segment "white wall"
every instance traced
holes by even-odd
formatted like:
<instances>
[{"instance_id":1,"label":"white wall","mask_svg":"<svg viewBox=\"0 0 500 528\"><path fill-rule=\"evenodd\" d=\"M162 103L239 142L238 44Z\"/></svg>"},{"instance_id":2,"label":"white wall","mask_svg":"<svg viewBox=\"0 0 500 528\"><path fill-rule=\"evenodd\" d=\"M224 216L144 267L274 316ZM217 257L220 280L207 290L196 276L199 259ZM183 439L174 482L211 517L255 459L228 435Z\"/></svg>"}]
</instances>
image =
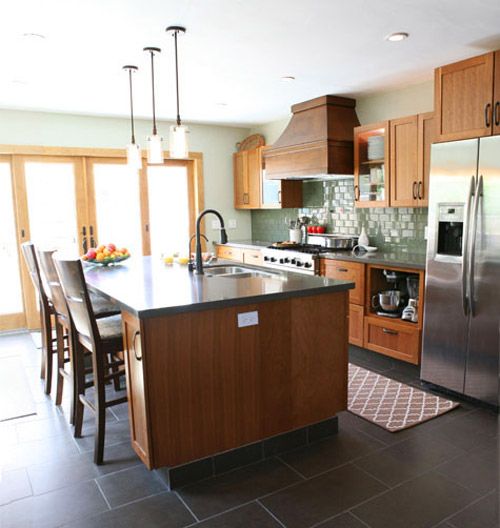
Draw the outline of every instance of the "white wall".
<instances>
[{"instance_id":1,"label":"white wall","mask_svg":"<svg viewBox=\"0 0 500 528\"><path fill-rule=\"evenodd\" d=\"M129 119L84 116L52 113L5 110L0 109L0 144L116 148L123 148L129 141ZM190 151L203 153L205 194L205 207L213 207L221 212L227 223L229 219L237 219L237 228L228 232L228 238L236 240L251 237L251 220L250 213L246 211L236 211L233 206L233 177L232 154L235 150L235 144L248 136L249 130L245 128L207 125L192 125L188 123L190 131ZM136 123L136 140L143 148L146 143L145 139L151 131L151 122L139 120ZM218 240L218 231L211 230L211 220L206 223L209 240ZM158 126L160 133L168 139L168 123L160 122Z\"/></svg>"},{"instance_id":2,"label":"white wall","mask_svg":"<svg viewBox=\"0 0 500 528\"><path fill-rule=\"evenodd\" d=\"M433 81L432 81L409 86L401 89L377 93L362 97L357 98L356 111L361 124L366 124L389 119L425 112L433 111L434 105L434 85ZM290 120L290 116L275 121L253 127L250 133L260 133L264 135L266 140L266 144L272 145L283 131Z\"/></svg>"}]
</instances>

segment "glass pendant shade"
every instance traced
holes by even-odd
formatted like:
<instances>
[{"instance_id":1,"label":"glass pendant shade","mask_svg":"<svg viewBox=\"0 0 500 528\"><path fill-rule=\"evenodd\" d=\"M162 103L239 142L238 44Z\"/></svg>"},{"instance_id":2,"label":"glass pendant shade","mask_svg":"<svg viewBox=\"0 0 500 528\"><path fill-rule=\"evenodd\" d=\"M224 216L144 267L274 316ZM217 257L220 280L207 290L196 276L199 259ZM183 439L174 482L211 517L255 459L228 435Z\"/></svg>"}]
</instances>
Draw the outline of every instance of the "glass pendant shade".
<instances>
[{"instance_id":1,"label":"glass pendant shade","mask_svg":"<svg viewBox=\"0 0 500 528\"><path fill-rule=\"evenodd\" d=\"M162 164L164 160L162 146L162 139L159 135L155 134L148 137L148 164Z\"/></svg>"},{"instance_id":2,"label":"glass pendant shade","mask_svg":"<svg viewBox=\"0 0 500 528\"><path fill-rule=\"evenodd\" d=\"M188 131L188 127L184 125L173 125L170 127L169 142L169 147L170 157L176 159L184 159L188 158L189 154L188 140L187 137Z\"/></svg>"},{"instance_id":3,"label":"glass pendant shade","mask_svg":"<svg viewBox=\"0 0 500 528\"><path fill-rule=\"evenodd\" d=\"M127 145L127 165L132 169L136 170L141 169L142 165L141 153L139 145L135 143L131 143Z\"/></svg>"}]
</instances>

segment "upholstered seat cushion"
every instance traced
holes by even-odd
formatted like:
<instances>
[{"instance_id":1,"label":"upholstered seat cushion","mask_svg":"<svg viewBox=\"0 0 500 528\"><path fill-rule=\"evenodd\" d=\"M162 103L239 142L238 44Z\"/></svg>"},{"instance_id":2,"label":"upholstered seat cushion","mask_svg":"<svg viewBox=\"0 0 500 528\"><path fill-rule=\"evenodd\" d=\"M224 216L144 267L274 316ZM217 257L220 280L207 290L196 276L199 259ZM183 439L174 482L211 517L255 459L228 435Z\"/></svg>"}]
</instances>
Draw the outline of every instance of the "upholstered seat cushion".
<instances>
[{"instance_id":1,"label":"upholstered seat cushion","mask_svg":"<svg viewBox=\"0 0 500 528\"><path fill-rule=\"evenodd\" d=\"M91 292L90 294L90 298L95 316L98 317L104 315L104 314L108 315L119 314L120 310L118 306L113 302L98 294Z\"/></svg>"},{"instance_id":2,"label":"upholstered seat cushion","mask_svg":"<svg viewBox=\"0 0 500 528\"><path fill-rule=\"evenodd\" d=\"M106 317L98 319L96 321L100 335L102 340L122 339L122 320L121 315L114 315L112 316Z\"/></svg>"}]
</instances>

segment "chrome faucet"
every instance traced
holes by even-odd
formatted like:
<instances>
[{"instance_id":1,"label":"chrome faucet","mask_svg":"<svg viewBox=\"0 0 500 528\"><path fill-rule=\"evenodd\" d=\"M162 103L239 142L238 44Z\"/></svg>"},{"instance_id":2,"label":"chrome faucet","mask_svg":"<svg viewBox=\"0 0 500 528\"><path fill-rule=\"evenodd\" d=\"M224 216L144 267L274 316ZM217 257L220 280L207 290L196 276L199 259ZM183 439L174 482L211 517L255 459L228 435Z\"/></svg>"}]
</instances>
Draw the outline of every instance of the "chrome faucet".
<instances>
[{"instance_id":1,"label":"chrome faucet","mask_svg":"<svg viewBox=\"0 0 500 528\"><path fill-rule=\"evenodd\" d=\"M199 214L196 221L196 263L195 268L197 274L204 274L203 267L202 253L201 242L201 236L200 229L201 221L206 214L211 213L217 216L219 220L220 224L220 240L221 244L226 244L228 240L227 235L224 224L224 220L219 212L213 209L206 209Z\"/></svg>"}]
</instances>

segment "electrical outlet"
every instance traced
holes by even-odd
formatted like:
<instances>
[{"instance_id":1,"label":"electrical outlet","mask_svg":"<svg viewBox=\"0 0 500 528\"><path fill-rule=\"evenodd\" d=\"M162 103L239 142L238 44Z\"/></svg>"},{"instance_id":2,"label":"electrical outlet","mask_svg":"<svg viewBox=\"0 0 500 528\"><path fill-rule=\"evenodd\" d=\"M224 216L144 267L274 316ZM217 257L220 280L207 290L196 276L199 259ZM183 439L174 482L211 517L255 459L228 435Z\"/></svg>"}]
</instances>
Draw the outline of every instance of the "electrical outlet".
<instances>
[{"instance_id":1,"label":"electrical outlet","mask_svg":"<svg viewBox=\"0 0 500 528\"><path fill-rule=\"evenodd\" d=\"M239 328L257 325L259 324L258 316L258 312L256 311L251 312L238 313L237 315L238 321L238 326Z\"/></svg>"},{"instance_id":2,"label":"electrical outlet","mask_svg":"<svg viewBox=\"0 0 500 528\"><path fill-rule=\"evenodd\" d=\"M236 219L229 219L228 222L228 228L231 229L236 229L237 227L237 223Z\"/></svg>"}]
</instances>

